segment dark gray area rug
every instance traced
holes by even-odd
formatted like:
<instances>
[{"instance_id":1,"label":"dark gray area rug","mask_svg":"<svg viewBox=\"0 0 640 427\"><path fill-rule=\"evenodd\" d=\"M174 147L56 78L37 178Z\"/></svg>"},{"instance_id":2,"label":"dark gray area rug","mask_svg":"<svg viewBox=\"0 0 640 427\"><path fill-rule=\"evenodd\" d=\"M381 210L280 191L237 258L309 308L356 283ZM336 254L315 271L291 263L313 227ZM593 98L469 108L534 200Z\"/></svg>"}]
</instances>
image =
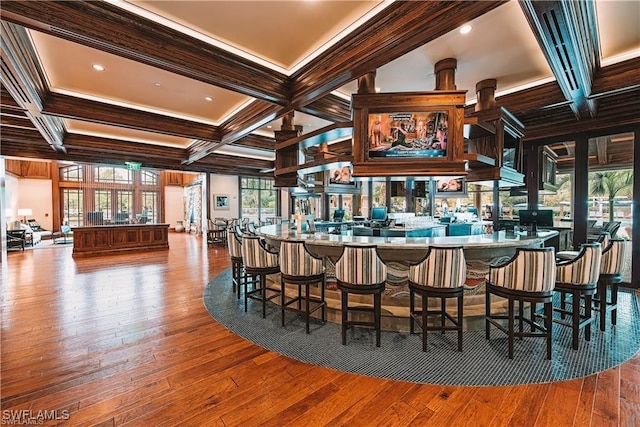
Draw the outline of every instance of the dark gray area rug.
<instances>
[{"instance_id":1,"label":"dark gray area rug","mask_svg":"<svg viewBox=\"0 0 640 427\"><path fill-rule=\"evenodd\" d=\"M304 362L348 372L377 377L419 383L461 385L509 385L558 381L586 376L615 366L631 358L640 349L640 307L635 293L622 290L619 294L618 319L616 327L608 324L605 332L600 331L597 323L592 326L591 342L585 341L582 334L577 352L571 348L571 328L554 324L552 360L545 359L545 340L540 338L527 338L514 342L514 360L507 357L507 336L500 331L492 328L492 340L486 340L484 331L468 331L463 334L463 353L457 352L457 333L430 333L428 352L422 352L421 335L396 332L382 332L381 348L375 348L375 334L373 330L357 327L349 330L347 346L341 345L340 325L312 320L310 335L305 334L303 318L291 312L286 312L286 325L281 327L280 307L272 303L267 304L267 319L262 319L260 302L249 300L248 313L244 312L243 298L237 299L231 288L231 270L229 269L213 279L205 288L203 296L205 307L214 319L238 335L265 348Z\"/></svg>"}]
</instances>

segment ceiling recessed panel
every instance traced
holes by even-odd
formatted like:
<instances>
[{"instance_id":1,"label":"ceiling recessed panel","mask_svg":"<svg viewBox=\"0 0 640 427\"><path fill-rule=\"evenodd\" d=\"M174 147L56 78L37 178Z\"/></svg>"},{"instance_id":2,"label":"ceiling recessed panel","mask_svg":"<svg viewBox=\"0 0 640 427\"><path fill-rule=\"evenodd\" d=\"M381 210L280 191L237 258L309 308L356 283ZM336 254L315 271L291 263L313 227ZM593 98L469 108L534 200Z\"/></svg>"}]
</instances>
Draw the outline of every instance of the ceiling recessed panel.
<instances>
[{"instance_id":1,"label":"ceiling recessed panel","mask_svg":"<svg viewBox=\"0 0 640 427\"><path fill-rule=\"evenodd\" d=\"M187 1L129 1L134 5L227 44L285 69L289 69L339 34L355 21L379 5L382 1Z\"/></svg>"},{"instance_id":2,"label":"ceiling recessed panel","mask_svg":"<svg viewBox=\"0 0 640 427\"><path fill-rule=\"evenodd\" d=\"M640 1L636 0L628 1L601 1L596 3L600 41L601 56L604 62L615 57L626 56L632 56L636 57L640 55Z\"/></svg>"},{"instance_id":3,"label":"ceiling recessed panel","mask_svg":"<svg viewBox=\"0 0 640 427\"><path fill-rule=\"evenodd\" d=\"M117 104L215 125L221 123L226 115L251 98L153 67L31 30L30 34L44 69L52 91L70 94ZM104 67L104 71L96 71L93 67L96 63ZM207 101L205 97L211 97L213 101Z\"/></svg>"},{"instance_id":4,"label":"ceiling recessed panel","mask_svg":"<svg viewBox=\"0 0 640 427\"><path fill-rule=\"evenodd\" d=\"M454 58L458 61L455 79L457 90L467 90L467 103L476 99L475 86L479 81L492 78L497 80L497 92L504 91L533 82L552 78L553 74L536 40L517 1L511 1L470 22L472 29L468 34L462 35L457 29L379 68L376 75L376 86L383 92L430 91L435 89L434 65L439 61L448 58ZM347 94L356 93L357 83L353 82L341 88L341 92Z\"/></svg>"},{"instance_id":5,"label":"ceiling recessed panel","mask_svg":"<svg viewBox=\"0 0 640 427\"><path fill-rule=\"evenodd\" d=\"M69 133L88 135L105 138L122 140L129 142L137 142L179 148L187 148L192 141L189 139L168 135L142 131L125 128L70 119L64 119L65 125Z\"/></svg>"}]
</instances>

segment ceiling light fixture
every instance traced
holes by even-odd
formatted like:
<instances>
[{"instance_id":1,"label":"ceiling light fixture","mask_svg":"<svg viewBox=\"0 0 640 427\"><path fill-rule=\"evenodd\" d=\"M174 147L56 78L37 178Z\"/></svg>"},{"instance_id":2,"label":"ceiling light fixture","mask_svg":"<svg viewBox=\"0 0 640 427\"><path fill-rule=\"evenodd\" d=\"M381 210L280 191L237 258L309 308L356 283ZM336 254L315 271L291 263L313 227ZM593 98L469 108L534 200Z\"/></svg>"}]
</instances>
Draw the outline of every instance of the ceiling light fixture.
<instances>
[{"instance_id":1,"label":"ceiling light fixture","mask_svg":"<svg viewBox=\"0 0 640 427\"><path fill-rule=\"evenodd\" d=\"M467 34L472 30L472 26L467 24L468 25L463 25L459 30L461 34Z\"/></svg>"},{"instance_id":2,"label":"ceiling light fixture","mask_svg":"<svg viewBox=\"0 0 640 427\"><path fill-rule=\"evenodd\" d=\"M213 98L209 96L207 96L206 95L205 100L210 102L213 101Z\"/></svg>"},{"instance_id":3,"label":"ceiling light fixture","mask_svg":"<svg viewBox=\"0 0 640 427\"><path fill-rule=\"evenodd\" d=\"M153 84L157 87L161 86L161 83L157 82L156 82Z\"/></svg>"},{"instance_id":4,"label":"ceiling light fixture","mask_svg":"<svg viewBox=\"0 0 640 427\"><path fill-rule=\"evenodd\" d=\"M105 69L105 67L99 64L93 64L92 67L94 70L99 71L104 71Z\"/></svg>"}]
</instances>

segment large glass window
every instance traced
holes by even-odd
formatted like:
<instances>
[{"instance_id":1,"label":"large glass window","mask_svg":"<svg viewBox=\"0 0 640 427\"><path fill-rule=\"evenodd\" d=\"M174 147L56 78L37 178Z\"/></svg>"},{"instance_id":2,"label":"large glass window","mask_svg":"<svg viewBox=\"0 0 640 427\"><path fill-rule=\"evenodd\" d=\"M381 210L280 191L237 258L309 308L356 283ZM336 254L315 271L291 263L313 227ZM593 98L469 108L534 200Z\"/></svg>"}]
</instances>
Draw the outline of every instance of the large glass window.
<instances>
[{"instance_id":1,"label":"large glass window","mask_svg":"<svg viewBox=\"0 0 640 427\"><path fill-rule=\"evenodd\" d=\"M72 226L80 226L84 225L83 217L84 193L82 189L63 189L62 192L63 216L62 214L63 223Z\"/></svg>"},{"instance_id":2,"label":"large glass window","mask_svg":"<svg viewBox=\"0 0 640 427\"><path fill-rule=\"evenodd\" d=\"M142 217L146 218L143 222L159 222L161 218L159 207L160 200L159 175L155 170L144 170L136 171L114 166L73 165L60 169L61 207L62 218L66 218L73 225L100 224L142 222Z\"/></svg>"},{"instance_id":3,"label":"large glass window","mask_svg":"<svg viewBox=\"0 0 640 427\"><path fill-rule=\"evenodd\" d=\"M133 182L133 171L124 168L107 166L97 166L95 170L96 170L96 181L99 182L125 183L129 184Z\"/></svg>"},{"instance_id":4,"label":"large glass window","mask_svg":"<svg viewBox=\"0 0 640 427\"><path fill-rule=\"evenodd\" d=\"M241 177L240 182L241 210L241 218L247 218L258 223L266 221L266 217L272 217L277 215L278 207L278 190L273 187L274 182L273 179L246 177Z\"/></svg>"}]
</instances>

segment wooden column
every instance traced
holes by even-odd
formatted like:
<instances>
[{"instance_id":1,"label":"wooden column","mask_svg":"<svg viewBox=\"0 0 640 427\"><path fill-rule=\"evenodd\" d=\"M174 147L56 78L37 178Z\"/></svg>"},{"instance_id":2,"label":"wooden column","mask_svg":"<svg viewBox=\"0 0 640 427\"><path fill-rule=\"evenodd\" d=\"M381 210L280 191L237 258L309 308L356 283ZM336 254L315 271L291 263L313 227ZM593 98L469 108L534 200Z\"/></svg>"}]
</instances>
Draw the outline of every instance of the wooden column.
<instances>
[{"instance_id":1,"label":"wooden column","mask_svg":"<svg viewBox=\"0 0 640 427\"><path fill-rule=\"evenodd\" d=\"M583 134L575 136L575 159L574 170L575 174L574 189L574 211L573 215L574 221L573 226L574 230L573 237L573 244L574 250L578 250L579 246L587 241L588 198L589 197L588 188L588 162L589 142L587 137Z\"/></svg>"},{"instance_id":2,"label":"wooden column","mask_svg":"<svg viewBox=\"0 0 640 427\"><path fill-rule=\"evenodd\" d=\"M371 71L362 76L358 78L358 94L371 94L376 93L375 87L375 83L376 71Z\"/></svg>"},{"instance_id":3,"label":"wooden column","mask_svg":"<svg viewBox=\"0 0 640 427\"><path fill-rule=\"evenodd\" d=\"M495 91L497 87L497 79L486 79L481 81L476 84L476 89L477 101L475 107L475 112L489 109L495 107Z\"/></svg>"},{"instance_id":4,"label":"wooden column","mask_svg":"<svg viewBox=\"0 0 640 427\"><path fill-rule=\"evenodd\" d=\"M435 64L434 68L436 76L435 90L456 90L455 79L455 73L457 66L457 60L454 58L448 58L439 61Z\"/></svg>"},{"instance_id":5,"label":"wooden column","mask_svg":"<svg viewBox=\"0 0 640 427\"><path fill-rule=\"evenodd\" d=\"M634 171L633 190L633 200L632 204L633 208L632 229L632 258L631 262L632 270L631 285L636 288L640 288L640 126L633 129L634 137L633 170Z\"/></svg>"}]
</instances>

